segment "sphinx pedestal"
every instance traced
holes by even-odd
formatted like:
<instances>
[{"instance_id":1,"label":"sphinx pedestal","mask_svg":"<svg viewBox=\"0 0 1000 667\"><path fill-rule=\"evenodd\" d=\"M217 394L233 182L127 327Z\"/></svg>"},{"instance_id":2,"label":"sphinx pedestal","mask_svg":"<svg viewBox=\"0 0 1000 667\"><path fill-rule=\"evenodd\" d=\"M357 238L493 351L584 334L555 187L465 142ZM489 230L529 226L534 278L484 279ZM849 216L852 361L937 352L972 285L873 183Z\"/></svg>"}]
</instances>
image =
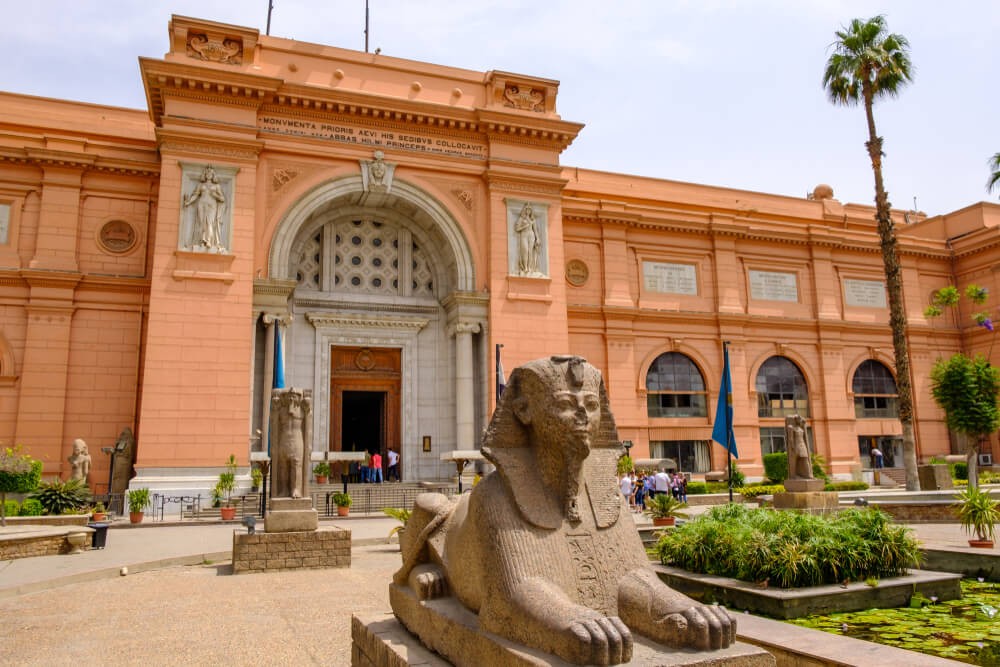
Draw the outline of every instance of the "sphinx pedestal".
<instances>
[{"instance_id":1,"label":"sphinx pedestal","mask_svg":"<svg viewBox=\"0 0 1000 667\"><path fill-rule=\"evenodd\" d=\"M477 617L452 597L420 602L407 586L390 585L390 596L394 608L404 613L413 633L391 614L354 615L352 619L352 667L402 667L408 665L435 667L474 665L501 665L513 667L574 667L556 656L516 644L506 639L479 629ZM630 667L774 667L776 663L773 656L761 648L738 642L725 649L709 652L671 649L654 643L642 637L634 637L633 659L624 665Z\"/></svg>"},{"instance_id":2,"label":"sphinx pedestal","mask_svg":"<svg viewBox=\"0 0 1000 667\"><path fill-rule=\"evenodd\" d=\"M351 563L351 531L332 527L318 530L318 515L309 498L274 498L271 504L271 509L265 519L265 531L249 534L234 530L233 541L233 568L234 574L280 570L338 567L349 567Z\"/></svg>"}]
</instances>

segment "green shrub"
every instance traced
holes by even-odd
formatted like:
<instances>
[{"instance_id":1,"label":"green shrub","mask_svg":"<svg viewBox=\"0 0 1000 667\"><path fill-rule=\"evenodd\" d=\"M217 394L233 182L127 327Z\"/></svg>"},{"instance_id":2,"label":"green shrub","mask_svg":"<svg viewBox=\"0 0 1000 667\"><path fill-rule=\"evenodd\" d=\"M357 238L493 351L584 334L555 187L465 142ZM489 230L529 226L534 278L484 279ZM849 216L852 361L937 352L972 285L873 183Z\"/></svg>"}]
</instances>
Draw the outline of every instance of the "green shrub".
<instances>
[{"instance_id":1,"label":"green shrub","mask_svg":"<svg viewBox=\"0 0 1000 667\"><path fill-rule=\"evenodd\" d=\"M739 489L739 493L746 499L751 500L763 495L771 495L785 492L784 486L780 484L772 485L757 485L745 486Z\"/></svg>"},{"instance_id":2,"label":"green shrub","mask_svg":"<svg viewBox=\"0 0 1000 667\"><path fill-rule=\"evenodd\" d=\"M632 458L627 453L618 459L616 468L618 477L630 472L634 469L634 463Z\"/></svg>"},{"instance_id":3,"label":"green shrub","mask_svg":"<svg viewBox=\"0 0 1000 667\"><path fill-rule=\"evenodd\" d=\"M15 516L19 515L20 511L20 505L17 501L13 500L5 500L3 504L4 504L4 516Z\"/></svg>"},{"instance_id":4,"label":"green shrub","mask_svg":"<svg viewBox=\"0 0 1000 667\"><path fill-rule=\"evenodd\" d=\"M31 498L26 498L21 505L19 513L22 516L41 516L44 511L42 504L37 499Z\"/></svg>"},{"instance_id":5,"label":"green shrub","mask_svg":"<svg viewBox=\"0 0 1000 667\"><path fill-rule=\"evenodd\" d=\"M700 495L708 493L708 483L701 481L689 481L687 487L687 491L688 495Z\"/></svg>"},{"instance_id":6,"label":"green shrub","mask_svg":"<svg viewBox=\"0 0 1000 667\"><path fill-rule=\"evenodd\" d=\"M821 455L814 453L811 457L812 474L817 479L821 479L828 484L831 480L826 471L826 464L825 460Z\"/></svg>"},{"instance_id":7,"label":"green shrub","mask_svg":"<svg viewBox=\"0 0 1000 667\"><path fill-rule=\"evenodd\" d=\"M728 492L728 482L706 482L707 493L711 494L716 493L724 493ZM689 486L689 495L690 493L690 484Z\"/></svg>"},{"instance_id":8,"label":"green shrub","mask_svg":"<svg viewBox=\"0 0 1000 667\"><path fill-rule=\"evenodd\" d=\"M54 481L41 483L37 491L30 496L37 500L41 505L45 514L53 515L72 514L90 504L91 492L82 479L72 479L64 481L58 479Z\"/></svg>"},{"instance_id":9,"label":"green shrub","mask_svg":"<svg viewBox=\"0 0 1000 667\"><path fill-rule=\"evenodd\" d=\"M937 464L943 464L948 463L944 457L935 455L930 458L928 462L930 465Z\"/></svg>"},{"instance_id":10,"label":"green shrub","mask_svg":"<svg viewBox=\"0 0 1000 667\"><path fill-rule=\"evenodd\" d=\"M834 481L826 484L824 488L825 491L843 491L866 490L870 487L868 484L862 481Z\"/></svg>"},{"instance_id":11,"label":"green shrub","mask_svg":"<svg viewBox=\"0 0 1000 667\"><path fill-rule=\"evenodd\" d=\"M0 525L6 526L6 493L28 493L34 491L38 486L43 467L42 462L22 453L19 447L0 448Z\"/></svg>"},{"instance_id":12,"label":"green shrub","mask_svg":"<svg viewBox=\"0 0 1000 667\"><path fill-rule=\"evenodd\" d=\"M954 462L952 470L952 478L960 480L968 480L968 467L967 463L963 462Z\"/></svg>"},{"instance_id":13,"label":"green shrub","mask_svg":"<svg viewBox=\"0 0 1000 667\"><path fill-rule=\"evenodd\" d=\"M776 452L763 455L764 472L765 476L772 484L781 484L788 476L787 452Z\"/></svg>"},{"instance_id":14,"label":"green shrub","mask_svg":"<svg viewBox=\"0 0 1000 667\"><path fill-rule=\"evenodd\" d=\"M995 471L991 470L979 470L979 479L980 483L995 483L1000 481L1000 472Z\"/></svg>"},{"instance_id":15,"label":"green shrub","mask_svg":"<svg viewBox=\"0 0 1000 667\"><path fill-rule=\"evenodd\" d=\"M739 470L735 461L731 461L729 465L730 471L730 478L733 488L742 487L745 483L745 475Z\"/></svg>"},{"instance_id":16,"label":"green shrub","mask_svg":"<svg viewBox=\"0 0 1000 667\"><path fill-rule=\"evenodd\" d=\"M772 586L785 588L839 583L846 580L863 581L872 577L880 579L905 574L907 568L918 565L920 553L917 541L911 537L909 529L892 523L888 515L875 508L844 510L834 517L752 508L737 503L713 507L702 515L663 535L656 546L656 551L662 563L695 572L735 578L751 582L769 581Z\"/></svg>"}]
</instances>

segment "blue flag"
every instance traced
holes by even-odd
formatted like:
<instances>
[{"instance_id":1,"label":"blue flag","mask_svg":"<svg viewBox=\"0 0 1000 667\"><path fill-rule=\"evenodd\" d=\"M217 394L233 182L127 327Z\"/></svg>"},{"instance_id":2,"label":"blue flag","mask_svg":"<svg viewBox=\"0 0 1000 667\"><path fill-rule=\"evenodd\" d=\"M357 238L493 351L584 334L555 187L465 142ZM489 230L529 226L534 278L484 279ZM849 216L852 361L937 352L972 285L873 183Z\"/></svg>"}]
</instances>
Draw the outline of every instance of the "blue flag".
<instances>
[{"instance_id":1,"label":"blue flag","mask_svg":"<svg viewBox=\"0 0 1000 667\"><path fill-rule=\"evenodd\" d=\"M728 345L724 345L724 368L721 381L714 424L712 434L712 439L727 449L734 458L738 458L737 450L733 428L732 382L728 349Z\"/></svg>"},{"instance_id":2,"label":"blue flag","mask_svg":"<svg viewBox=\"0 0 1000 667\"><path fill-rule=\"evenodd\" d=\"M283 356L282 333L281 327L275 324L276 329L275 333L274 358L273 388L281 389L285 388L284 363Z\"/></svg>"}]
</instances>

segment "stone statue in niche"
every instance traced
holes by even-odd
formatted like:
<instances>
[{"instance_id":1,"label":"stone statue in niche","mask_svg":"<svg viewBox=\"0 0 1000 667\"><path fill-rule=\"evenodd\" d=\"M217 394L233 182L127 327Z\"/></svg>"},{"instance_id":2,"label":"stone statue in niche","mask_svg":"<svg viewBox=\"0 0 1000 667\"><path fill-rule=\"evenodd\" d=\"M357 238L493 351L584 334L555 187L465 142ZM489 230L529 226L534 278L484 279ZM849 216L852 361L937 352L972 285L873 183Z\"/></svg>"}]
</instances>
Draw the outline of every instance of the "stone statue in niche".
<instances>
[{"instance_id":1,"label":"stone statue in niche","mask_svg":"<svg viewBox=\"0 0 1000 667\"><path fill-rule=\"evenodd\" d=\"M788 467L788 479L794 480L798 479L807 480L814 479L810 452L807 439L806 426L806 420L801 416L797 414L785 417L785 433Z\"/></svg>"},{"instance_id":2,"label":"stone statue in niche","mask_svg":"<svg viewBox=\"0 0 1000 667\"><path fill-rule=\"evenodd\" d=\"M80 480L86 483L89 475L91 464L91 457L86 442L82 439L74 439L72 453L67 459L71 466L71 479Z\"/></svg>"},{"instance_id":3,"label":"stone statue in niche","mask_svg":"<svg viewBox=\"0 0 1000 667\"><path fill-rule=\"evenodd\" d=\"M476 634L491 633L577 664L620 664L633 659L633 632L672 647L707 650L727 647L735 641L736 621L723 607L702 605L666 586L652 570L624 500L616 486L615 467L622 450L600 372L579 357L560 356L532 361L514 371L484 437L483 454L497 469L459 499L428 493L419 495L401 541L403 564L389 590L395 616L427 645L448 658L468 649L450 645L437 620L429 620L440 600L453 600L478 618Z\"/></svg>"},{"instance_id":4,"label":"stone statue in niche","mask_svg":"<svg viewBox=\"0 0 1000 667\"><path fill-rule=\"evenodd\" d=\"M225 246L222 240L222 229L227 202L225 194L213 167L209 165L202 172L199 183L192 192L185 197L183 203L185 207L194 206L194 222L190 246L214 252L225 251Z\"/></svg>"},{"instance_id":5,"label":"stone statue in niche","mask_svg":"<svg viewBox=\"0 0 1000 667\"><path fill-rule=\"evenodd\" d=\"M273 390L270 414L270 430L272 458L272 498L300 498L307 497L311 462L310 457L312 447L311 404L311 390L291 388Z\"/></svg>"},{"instance_id":6,"label":"stone statue in niche","mask_svg":"<svg viewBox=\"0 0 1000 667\"><path fill-rule=\"evenodd\" d=\"M517 238L518 258L517 267L519 276L541 276L539 269L539 257L541 246L541 239L536 218L531 204L525 204L522 208L515 223L514 230Z\"/></svg>"}]
</instances>

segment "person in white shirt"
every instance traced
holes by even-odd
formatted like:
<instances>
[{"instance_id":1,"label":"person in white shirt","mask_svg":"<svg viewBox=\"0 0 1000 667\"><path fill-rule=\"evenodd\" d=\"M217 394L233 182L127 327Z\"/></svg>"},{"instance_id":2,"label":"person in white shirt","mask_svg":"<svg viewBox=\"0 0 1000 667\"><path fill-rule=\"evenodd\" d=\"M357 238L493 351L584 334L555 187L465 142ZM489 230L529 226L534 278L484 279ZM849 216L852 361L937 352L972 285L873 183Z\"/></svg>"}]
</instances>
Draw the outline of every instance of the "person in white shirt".
<instances>
[{"instance_id":1,"label":"person in white shirt","mask_svg":"<svg viewBox=\"0 0 1000 667\"><path fill-rule=\"evenodd\" d=\"M621 477L620 484L620 490L622 494L626 499L627 502L631 505L632 500L633 484L630 475L627 473Z\"/></svg>"},{"instance_id":2,"label":"person in white shirt","mask_svg":"<svg viewBox=\"0 0 1000 667\"><path fill-rule=\"evenodd\" d=\"M668 473L661 469L654 476L654 487L655 495L665 494L663 493L669 494L671 489L671 481L670 476Z\"/></svg>"},{"instance_id":3,"label":"person in white shirt","mask_svg":"<svg viewBox=\"0 0 1000 667\"><path fill-rule=\"evenodd\" d=\"M386 477L386 481L390 481L393 480L398 482L400 481L400 477L398 465L399 461L399 454L391 447L387 450L388 466Z\"/></svg>"}]
</instances>

